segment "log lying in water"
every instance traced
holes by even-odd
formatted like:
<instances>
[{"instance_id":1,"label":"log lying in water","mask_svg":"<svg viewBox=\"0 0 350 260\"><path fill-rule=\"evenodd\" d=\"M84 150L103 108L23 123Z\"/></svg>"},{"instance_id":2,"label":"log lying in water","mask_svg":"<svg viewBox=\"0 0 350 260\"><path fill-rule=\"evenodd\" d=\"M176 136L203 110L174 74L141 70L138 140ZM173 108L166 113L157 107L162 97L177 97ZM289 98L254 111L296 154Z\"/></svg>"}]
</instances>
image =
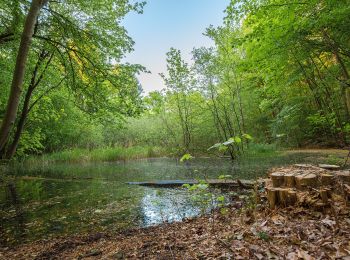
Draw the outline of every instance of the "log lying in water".
<instances>
[{"instance_id":1,"label":"log lying in water","mask_svg":"<svg viewBox=\"0 0 350 260\"><path fill-rule=\"evenodd\" d=\"M196 180L159 180L157 181L135 182L129 182L126 184L154 187L179 187L185 184L189 184L191 185L200 183ZM232 180L210 179L205 181L211 186L221 187L223 188L238 187L245 188L250 189L248 188L253 188L254 184L254 181L244 180L238 180L240 181Z\"/></svg>"}]
</instances>

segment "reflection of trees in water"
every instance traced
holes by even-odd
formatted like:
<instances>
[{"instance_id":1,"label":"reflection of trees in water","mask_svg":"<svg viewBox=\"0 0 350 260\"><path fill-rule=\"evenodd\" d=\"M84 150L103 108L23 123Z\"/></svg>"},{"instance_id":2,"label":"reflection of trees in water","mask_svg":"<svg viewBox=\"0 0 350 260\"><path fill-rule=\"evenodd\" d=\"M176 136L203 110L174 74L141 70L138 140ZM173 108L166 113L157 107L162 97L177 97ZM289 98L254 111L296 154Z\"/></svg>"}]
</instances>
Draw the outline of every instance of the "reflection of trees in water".
<instances>
[{"instance_id":1,"label":"reflection of trees in water","mask_svg":"<svg viewBox=\"0 0 350 260\"><path fill-rule=\"evenodd\" d=\"M5 202L1 210L4 212L4 216L1 217L0 233L2 234L2 239L1 243L4 245L8 243L12 240L20 241L26 236L25 221L25 216L20 197L18 194L18 190L16 186L13 182L9 182L3 186L5 189ZM14 228L10 234L6 232L6 223L9 223L9 221ZM13 208L15 214L13 215L8 211Z\"/></svg>"},{"instance_id":2,"label":"reflection of trees in water","mask_svg":"<svg viewBox=\"0 0 350 260\"><path fill-rule=\"evenodd\" d=\"M181 221L184 218L196 216L200 213L199 209L193 205L190 195L186 190L176 189L165 189L155 190L152 188L148 188L144 196L140 202L142 225L148 226L165 222Z\"/></svg>"}]
</instances>

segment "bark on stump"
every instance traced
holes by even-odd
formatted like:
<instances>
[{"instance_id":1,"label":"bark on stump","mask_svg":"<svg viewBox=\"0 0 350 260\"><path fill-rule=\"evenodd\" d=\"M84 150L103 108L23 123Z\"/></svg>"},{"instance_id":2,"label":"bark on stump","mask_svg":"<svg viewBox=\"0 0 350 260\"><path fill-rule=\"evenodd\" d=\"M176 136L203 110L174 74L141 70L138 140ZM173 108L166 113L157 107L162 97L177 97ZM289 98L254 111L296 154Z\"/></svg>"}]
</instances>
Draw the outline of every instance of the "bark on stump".
<instances>
[{"instance_id":1,"label":"bark on stump","mask_svg":"<svg viewBox=\"0 0 350 260\"><path fill-rule=\"evenodd\" d=\"M270 175L273 185L273 187L279 187L283 186L284 182L284 174L280 172L275 172Z\"/></svg>"}]
</instances>

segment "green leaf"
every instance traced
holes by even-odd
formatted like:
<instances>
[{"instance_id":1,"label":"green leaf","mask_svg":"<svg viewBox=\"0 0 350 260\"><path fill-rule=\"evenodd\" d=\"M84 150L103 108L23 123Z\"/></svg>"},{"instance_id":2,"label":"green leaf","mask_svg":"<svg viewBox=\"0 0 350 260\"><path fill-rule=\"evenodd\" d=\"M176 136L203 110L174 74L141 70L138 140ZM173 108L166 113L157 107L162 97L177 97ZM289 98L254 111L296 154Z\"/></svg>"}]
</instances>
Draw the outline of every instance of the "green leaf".
<instances>
[{"instance_id":1,"label":"green leaf","mask_svg":"<svg viewBox=\"0 0 350 260\"><path fill-rule=\"evenodd\" d=\"M227 146L221 145L218 150L221 152L223 152L227 150L229 148Z\"/></svg>"},{"instance_id":2,"label":"green leaf","mask_svg":"<svg viewBox=\"0 0 350 260\"><path fill-rule=\"evenodd\" d=\"M253 139L251 135L244 133L246 134L244 134L241 136L248 140L252 140Z\"/></svg>"},{"instance_id":3,"label":"green leaf","mask_svg":"<svg viewBox=\"0 0 350 260\"><path fill-rule=\"evenodd\" d=\"M217 178L222 179L231 179L232 177L232 175L221 175Z\"/></svg>"},{"instance_id":4,"label":"green leaf","mask_svg":"<svg viewBox=\"0 0 350 260\"><path fill-rule=\"evenodd\" d=\"M181 157L180 162L182 162L193 159L194 157L187 153L188 154L185 154Z\"/></svg>"},{"instance_id":5,"label":"green leaf","mask_svg":"<svg viewBox=\"0 0 350 260\"><path fill-rule=\"evenodd\" d=\"M223 196L219 196L217 199L218 202L224 202L225 201L225 197Z\"/></svg>"},{"instance_id":6,"label":"green leaf","mask_svg":"<svg viewBox=\"0 0 350 260\"><path fill-rule=\"evenodd\" d=\"M191 186L190 184L183 184L182 187L185 188L189 189Z\"/></svg>"},{"instance_id":7,"label":"green leaf","mask_svg":"<svg viewBox=\"0 0 350 260\"><path fill-rule=\"evenodd\" d=\"M228 139L226 142L222 143L222 144L226 146L231 144L235 142L236 141L232 138Z\"/></svg>"},{"instance_id":8,"label":"green leaf","mask_svg":"<svg viewBox=\"0 0 350 260\"><path fill-rule=\"evenodd\" d=\"M235 142L237 143L241 143L241 141L242 141L240 137L236 136L237 137L234 137Z\"/></svg>"},{"instance_id":9,"label":"green leaf","mask_svg":"<svg viewBox=\"0 0 350 260\"><path fill-rule=\"evenodd\" d=\"M217 143L207 149L207 151L208 151L215 148L219 148L222 144L221 143Z\"/></svg>"}]
</instances>

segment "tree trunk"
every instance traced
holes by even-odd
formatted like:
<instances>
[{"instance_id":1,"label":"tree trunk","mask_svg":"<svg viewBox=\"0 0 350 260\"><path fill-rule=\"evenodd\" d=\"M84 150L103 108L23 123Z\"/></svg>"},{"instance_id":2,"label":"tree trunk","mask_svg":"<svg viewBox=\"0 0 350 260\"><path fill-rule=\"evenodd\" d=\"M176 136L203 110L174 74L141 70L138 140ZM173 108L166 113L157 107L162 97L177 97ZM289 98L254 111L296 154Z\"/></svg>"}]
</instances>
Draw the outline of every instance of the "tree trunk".
<instances>
[{"instance_id":1,"label":"tree trunk","mask_svg":"<svg viewBox=\"0 0 350 260\"><path fill-rule=\"evenodd\" d=\"M348 72L346 67L339 53L339 48L335 41L333 41L326 31L323 31L323 35L326 42L329 47L330 47L331 51L335 57L337 62L340 67L342 75L343 81L345 82L341 82L341 88L343 101L347 119L349 122L350 118L350 88L347 84L348 81L349 83L350 77L349 72Z\"/></svg>"},{"instance_id":2,"label":"tree trunk","mask_svg":"<svg viewBox=\"0 0 350 260\"><path fill-rule=\"evenodd\" d=\"M349 120L350 118L350 87L343 83L341 87L342 87L343 96L344 100L344 103L348 117ZM342 73L343 80L346 82L349 82L350 78L349 73L346 68L346 67L337 50L334 53L337 61L341 69Z\"/></svg>"},{"instance_id":3,"label":"tree trunk","mask_svg":"<svg viewBox=\"0 0 350 260\"><path fill-rule=\"evenodd\" d=\"M25 69L28 55L36 22L42 7L48 0L33 0L26 18L18 52L11 86L10 94L9 96L5 114L1 125L0 132L0 157L3 157L5 149L7 143L9 138L10 132L15 121L20 99L22 90L23 80L24 82Z\"/></svg>"},{"instance_id":4,"label":"tree trunk","mask_svg":"<svg viewBox=\"0 0 350 260\"><path fill-rule=\"evenodd\" d=\"M11 145L7 149L5 155L5 159L11 159L14 155L16 151L20 138L21 134L22 134L27 117L30 110L30 102L33 92L39 84L43 78L46 71L50 63L54 53L51 54L45 67L38 79L37 80L37 75L40 67L43 61L48 57L49 53L42 50L40 56L39 54L38 60L33 71L31 81L26 93L20 117L18 121L17 125Z\"/></svg>"}]
</instances>

